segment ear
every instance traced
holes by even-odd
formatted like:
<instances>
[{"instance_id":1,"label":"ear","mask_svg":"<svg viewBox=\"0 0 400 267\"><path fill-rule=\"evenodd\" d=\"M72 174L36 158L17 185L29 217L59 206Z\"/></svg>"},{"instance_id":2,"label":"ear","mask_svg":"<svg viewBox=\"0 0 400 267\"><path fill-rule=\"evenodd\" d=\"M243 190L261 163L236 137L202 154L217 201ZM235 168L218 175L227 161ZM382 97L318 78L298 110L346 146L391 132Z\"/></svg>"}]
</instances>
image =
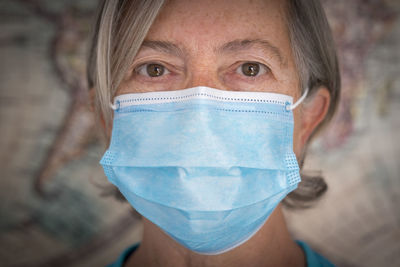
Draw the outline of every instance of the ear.
<instances>
[{"instance_id":1,"label":"ear","mask_svg":"<svg viewBox=\"0 0 400 267\"><path fill-rule=\"evenodd\" d=\"M317 91L314 92L312 96L307 99L302 106L301 113L301 119L300 142L300 146L303 148L308 141L311 135L319 124L323 121L328 111L330 103L330 93L326 87L319 87Z\"/></svg>"}]
</instances>

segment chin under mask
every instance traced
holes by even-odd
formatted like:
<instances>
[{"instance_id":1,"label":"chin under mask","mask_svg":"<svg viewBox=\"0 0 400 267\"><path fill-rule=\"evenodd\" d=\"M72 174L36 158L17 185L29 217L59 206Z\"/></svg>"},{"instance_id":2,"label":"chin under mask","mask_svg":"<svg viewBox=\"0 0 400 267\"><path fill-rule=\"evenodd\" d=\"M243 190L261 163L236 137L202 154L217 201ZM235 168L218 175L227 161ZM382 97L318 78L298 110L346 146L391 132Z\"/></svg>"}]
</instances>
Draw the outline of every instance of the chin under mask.
<instances>
[{"instance_id":1,"label":"chin under mask","mask_svg":"<svg viewBox=\"0 0 400 267\"><path fill-rule=\"evenodd\" d=\"M111 144L100 162L109 180L116 186L135 209L146 218L159 227L180 244L193 251L203 254L218 254L233 249L252 237L262 226L278 204L288 193L295 189L300 181L299 168L293 149L293 117L292 110L305 98L306 92L297 103L292 104L292 97L276 93L223 91L205 87L196 87L184 90L129 94L117 96L114 103L114 117Z\"/></svg>"}]
</instances>

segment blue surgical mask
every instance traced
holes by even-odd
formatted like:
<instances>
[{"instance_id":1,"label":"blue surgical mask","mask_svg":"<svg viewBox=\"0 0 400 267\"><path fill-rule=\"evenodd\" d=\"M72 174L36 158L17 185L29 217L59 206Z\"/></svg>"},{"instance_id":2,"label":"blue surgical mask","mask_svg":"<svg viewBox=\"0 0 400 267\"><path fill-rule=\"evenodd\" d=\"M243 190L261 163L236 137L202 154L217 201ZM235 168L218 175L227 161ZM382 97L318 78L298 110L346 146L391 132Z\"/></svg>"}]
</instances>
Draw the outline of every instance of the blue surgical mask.
<instances>
[{"instance_id":1,"label":"blue surgical mask","mask_svg":"<svg viewBox=\"0 0 400 267\"><path fill-rule=\"evenodd\" d=\"M116 186L135 209L146 218L159 227L180 244L193 251L203 254L218 254L233 249L247 240L259 230L281 200L290 192L295 189L300 181L299 168L293 149L293 115L291 110L304 99L305 94L296 104L292 105L292 97L280 94L260 92L238 92L218 90L206 87L197 87L184 90L129 94L117 96L113 105L114 113L112 136L110 145L100 162L109 180Z\"/></svg>"}]
</instances>

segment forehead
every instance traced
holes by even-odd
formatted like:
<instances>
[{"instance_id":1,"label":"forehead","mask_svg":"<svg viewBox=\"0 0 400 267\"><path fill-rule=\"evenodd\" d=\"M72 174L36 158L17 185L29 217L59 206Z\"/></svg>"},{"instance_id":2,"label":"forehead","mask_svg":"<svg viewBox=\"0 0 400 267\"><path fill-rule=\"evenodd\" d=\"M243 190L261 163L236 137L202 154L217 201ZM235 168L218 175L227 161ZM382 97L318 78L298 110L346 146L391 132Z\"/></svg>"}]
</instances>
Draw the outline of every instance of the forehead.
<instances>
[{"instance_id":1,"label":"forehead","mask_svg":"<svg viewBox=\"0 0 400 267\"><path fill-rule=\"evenodd\" d=\"M169 0L165 5L150 29L146 39L167 40L183 45L194 47L198 49L211 48L222 45L233 40L250 39L265 39L269 41L286 52L290 51L288 33L284 16L285 1L279 0L257 0L253 1L237 0Z\"/></svg>"}]
</instances>

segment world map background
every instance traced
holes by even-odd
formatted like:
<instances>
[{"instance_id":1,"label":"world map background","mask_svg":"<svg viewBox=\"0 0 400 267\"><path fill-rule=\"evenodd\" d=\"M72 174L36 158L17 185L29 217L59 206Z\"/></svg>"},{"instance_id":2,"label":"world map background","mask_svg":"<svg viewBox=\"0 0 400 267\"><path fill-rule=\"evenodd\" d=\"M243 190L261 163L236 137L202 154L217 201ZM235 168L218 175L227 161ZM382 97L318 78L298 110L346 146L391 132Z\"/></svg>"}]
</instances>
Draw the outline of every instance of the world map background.
<instances>
[{"instance_id":1,"label":"world map background","mask_svg":"<svg viewBox=\"0 0 400 267\"><path fill-rule=\"evenodd\" d=\"M101 266L113 261L123 249L140 240L141 225L140 219L127 204L115 198L98 162L105 149L98 134L93 115L88 104L89 99L85 76L85 62L88 37L97 1L3 0L0 4L0 113L0 261L2 266ZM343 82L343 92L339 110L331 125L310 148L304 168L322 170L329 186L327 196L307 210L285 210L290 230L295 238L307 241L312 247L340 266L400 266L400 147L399 143L400 121L400 1L354 0L323 0L324 6L333 29L339 52Z\"/></svg>"}]
</instances>

